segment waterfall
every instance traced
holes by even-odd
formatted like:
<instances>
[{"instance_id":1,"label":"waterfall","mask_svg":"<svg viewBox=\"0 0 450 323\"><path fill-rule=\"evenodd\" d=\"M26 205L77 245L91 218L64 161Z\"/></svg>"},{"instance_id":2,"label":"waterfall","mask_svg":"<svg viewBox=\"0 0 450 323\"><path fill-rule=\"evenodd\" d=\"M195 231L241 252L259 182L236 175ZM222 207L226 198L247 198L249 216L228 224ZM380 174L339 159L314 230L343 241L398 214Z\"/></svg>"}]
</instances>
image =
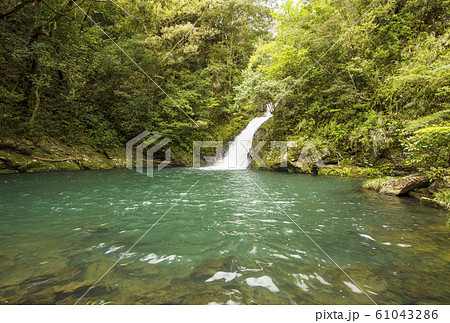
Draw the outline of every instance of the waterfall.
<instances>
[{"instance_id":1,"label":"waterfall","mask_svg":"<svg viewBox=\"0 0 450 323\"><path fill-rule=\"evenodd\" d=\"M248 168L251 162L249 155L252 146L253 136L263 123L272 117L273 104L267 104L266 111L262 117L258 117L253 119L242 132L237 135L234 141L230 142L228 150L222 159L218 161L208 169L244 169Z\"/></svg>"}]
</instances>

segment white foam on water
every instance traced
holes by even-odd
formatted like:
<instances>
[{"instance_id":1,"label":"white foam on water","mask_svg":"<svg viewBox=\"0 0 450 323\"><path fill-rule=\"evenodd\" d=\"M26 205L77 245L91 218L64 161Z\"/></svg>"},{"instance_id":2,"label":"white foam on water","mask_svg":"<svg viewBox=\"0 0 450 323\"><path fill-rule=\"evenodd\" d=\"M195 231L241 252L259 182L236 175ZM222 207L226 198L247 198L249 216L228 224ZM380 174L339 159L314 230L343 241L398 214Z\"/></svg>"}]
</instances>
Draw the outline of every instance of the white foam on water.
<instances>
[{"instance_id":1,"label":"white foam on water","mask_svg":"<svg viewBox=\"0 0 450 323\"><path fill-rule=\"evenodd\" d=\"M346 285L353 291L351 292L358 293L362 293L362 292L358 287L351 283L346 281L343 281L345 285Z\"/></svg>"},{"instance_id":2,"label":"white foam on water","mask_svg":"<svg viewBox=\"0 0 450 323\"><path fill-rule=\"evenodd\" d=\"M235 272L223 272L219 271L210 278L205 281L206 282L211 282L223 279L227 282L231 281L237 277L241 276Z\"/></svg>"},{"instance_id":3,"label":"white foam on water","mask_svg":"<svg viewBox=\"0 0 450 323\"><path fill-rule=\"evenodd\" d=\"M159 257L155 254L153 253L151 253L145 257L144 257L139 260L146 262L150 264L157 264L166 260L170 261L169 262L173 260L178 256L174 255L164 256Z\"/></svg>"},{"instance_id":4,"label":"white foam on water","mask_svg":"<svg viewBox=\"0 0 450 323\"><path fill-rule=\"evenodd\" d=\"M376 241L375 239L368 235L364 234L358 234L361 236L367 239L371 240Z\"/></svg>"},{"instance_id":5,"label":"white foam on water","mask_svg":"<svg viewBox=\"0 0 450 323\"><path fill-rule=\"evenodd\" d=\"M119 247L113 246L112 246L104 253L107 254L108 254L117 250L118 250L124 246L117 246Z\"/></svg>"},{"instance_id":6,"label":"white foam on water","mask_svg":"<svg viewBox=\"0 0 450 323\"><path fill-rule=\"evenodd\" d=\"M280 291L278 287L274 284L271 277L267 276L261 276L263 277L253 278L248 278L244 281L250 286L255 287L263 287L267 289L272 292L278 292Z\"/></svg>"}]
</instances>

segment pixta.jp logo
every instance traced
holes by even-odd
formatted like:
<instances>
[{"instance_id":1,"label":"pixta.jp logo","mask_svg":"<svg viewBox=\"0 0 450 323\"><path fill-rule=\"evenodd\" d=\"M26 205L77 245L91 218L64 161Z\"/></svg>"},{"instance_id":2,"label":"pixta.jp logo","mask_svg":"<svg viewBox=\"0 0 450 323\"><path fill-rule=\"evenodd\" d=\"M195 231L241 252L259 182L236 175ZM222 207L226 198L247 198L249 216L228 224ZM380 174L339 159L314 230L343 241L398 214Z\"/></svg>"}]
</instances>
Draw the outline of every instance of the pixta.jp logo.
<instances>
[{"instance_id":1,"label":"pixta.jp logo","mask_svg":"<svg viewBox=\"0 0 450 323\"><path fill-rule=\"evenodd\" d=\"M158 163L158 171L162 170L165 167L171 162L171 147L165 149L165 159L162 161L154 159L155 153L160 150L172 140L157 134L150 136L152 134L148 131L145 131L127 142L126 147L126 167L129 169L133 169L133 156L135 156L135 164L137 172L144 174L144 162L146 162L146 175L153 178L153 167L154 163Z\"/></svg>"}]
</instances>

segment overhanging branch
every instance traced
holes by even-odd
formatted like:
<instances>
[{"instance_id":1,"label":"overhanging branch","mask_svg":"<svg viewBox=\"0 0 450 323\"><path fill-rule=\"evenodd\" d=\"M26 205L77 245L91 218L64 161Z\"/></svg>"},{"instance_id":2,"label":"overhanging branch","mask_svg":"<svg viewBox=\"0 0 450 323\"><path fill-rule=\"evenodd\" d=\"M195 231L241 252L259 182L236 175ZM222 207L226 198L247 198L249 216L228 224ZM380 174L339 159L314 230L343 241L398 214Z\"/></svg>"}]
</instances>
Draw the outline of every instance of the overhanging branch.
<instances>
[{"instance_id":1,"label":"overhanging branch","mask_svg":"<svg viewBox=\"0 0 450 323\"><path fill-rule=\"evenodd\" d=\"M64 13L62 13L58 11L52 7L44 0L40 0L43 4L49 8L50 10L56 14L61 16L67 19L72 21L74 19L70 17L69 17Z\"/></svg>"},{"instance_id":2,"label":"overhanging branch","mask_svg":"<svg viewBox=\"0 0 450 323\"><path fill-rule=\"evenodd\" d=\"M7 8L0 13L0 19L4 19L7 16L15 12L20 10L25 6L28 4L40 2L42 0L21 0L12 6L8 8Z\"/></svg>"}]
</instances>

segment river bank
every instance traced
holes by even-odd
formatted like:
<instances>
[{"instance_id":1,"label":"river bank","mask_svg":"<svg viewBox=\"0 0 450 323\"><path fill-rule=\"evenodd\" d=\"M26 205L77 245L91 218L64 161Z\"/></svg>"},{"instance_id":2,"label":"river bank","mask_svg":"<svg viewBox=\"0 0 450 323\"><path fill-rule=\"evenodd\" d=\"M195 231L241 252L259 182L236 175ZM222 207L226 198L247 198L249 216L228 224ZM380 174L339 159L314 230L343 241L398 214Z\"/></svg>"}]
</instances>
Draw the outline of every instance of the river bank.
<instances>
[{"instance_id":1,"label":"river bank","mask_svg":"<svg viewBox=\"0 0 450 323\"><path fill-rule=\"evenodd\" d=\"M0 140L0 174L46 171L73 170L92 170L122 168L126 168L126 152L125 147L119 148L100 149L85 145L69 145L52 138L48 138L35 142L25 139L16 140L11 138L4 138ZM272 162L266 167L262 167L253 162L251 167L255 169L278 171L285 171L295 173L314 173L316 170L319 175L349 177L378 177L388 175L407 175L408 173L404 171L393 171L372 167L364 167L343 163L328 164L315 170L309 167L301 167L292 162L288 161L286 167L280 167L278 163ZM184 158L172 160L177 166L189 166L186 155Z\"/></svg>"},{"instance_id":2,"label":"river bank","mask_svg":"<svg viewBox=\"0 0 450 323\"><path fill-rule=\"evenodd\" d=\"M10 138L0 139L0 174L49 171L80 170L92 170L126 168L125 148L110 149L101 151L89 146L73 146L65 144L51 138L47 138L36 143L26 139L14 140ZM389 185L393 185L403 178L410 176L413 172L400 167L396 170L389 166L379 167L365 167L325 160L327 164L322 167L301 166L293 162L288 161L286 167L281 167L272 160L268 166L262 167L253 162L252 168L256 169L276 171L285 171L293 173L314 173L325 176L354 177L361 177L370 179L364 185L365 189L374 190L381 193L399 196L408 196L418 199L422 204L433 207L449 209L450 204L449 197L450 186L448 177L440 180L433 179L423 173L416 185L410 185L408 189L400 190L398 194L392 193L392 189L386 189ZM186 166L185 162L174 162L181 166ZM327 157L326 152L322 151L321 155ZM384 190L379 189L384 186Z\"/></svg>"},{"instance_id":3,"label":"river bank","mask_svg":"<svg viewBox=\"0 0 450 323\"><path fill-rule=\"evenodd\" d=\"M90 146L86 145L71 146L52 138L45 138L36 142L25 139L2 138L0 141L0 174L11 173L46 171L71 170L89 170L102 169L123 168L126 166L125 153L125 148L114 148L101 151Z\"/></svg>"}]
</instances>

